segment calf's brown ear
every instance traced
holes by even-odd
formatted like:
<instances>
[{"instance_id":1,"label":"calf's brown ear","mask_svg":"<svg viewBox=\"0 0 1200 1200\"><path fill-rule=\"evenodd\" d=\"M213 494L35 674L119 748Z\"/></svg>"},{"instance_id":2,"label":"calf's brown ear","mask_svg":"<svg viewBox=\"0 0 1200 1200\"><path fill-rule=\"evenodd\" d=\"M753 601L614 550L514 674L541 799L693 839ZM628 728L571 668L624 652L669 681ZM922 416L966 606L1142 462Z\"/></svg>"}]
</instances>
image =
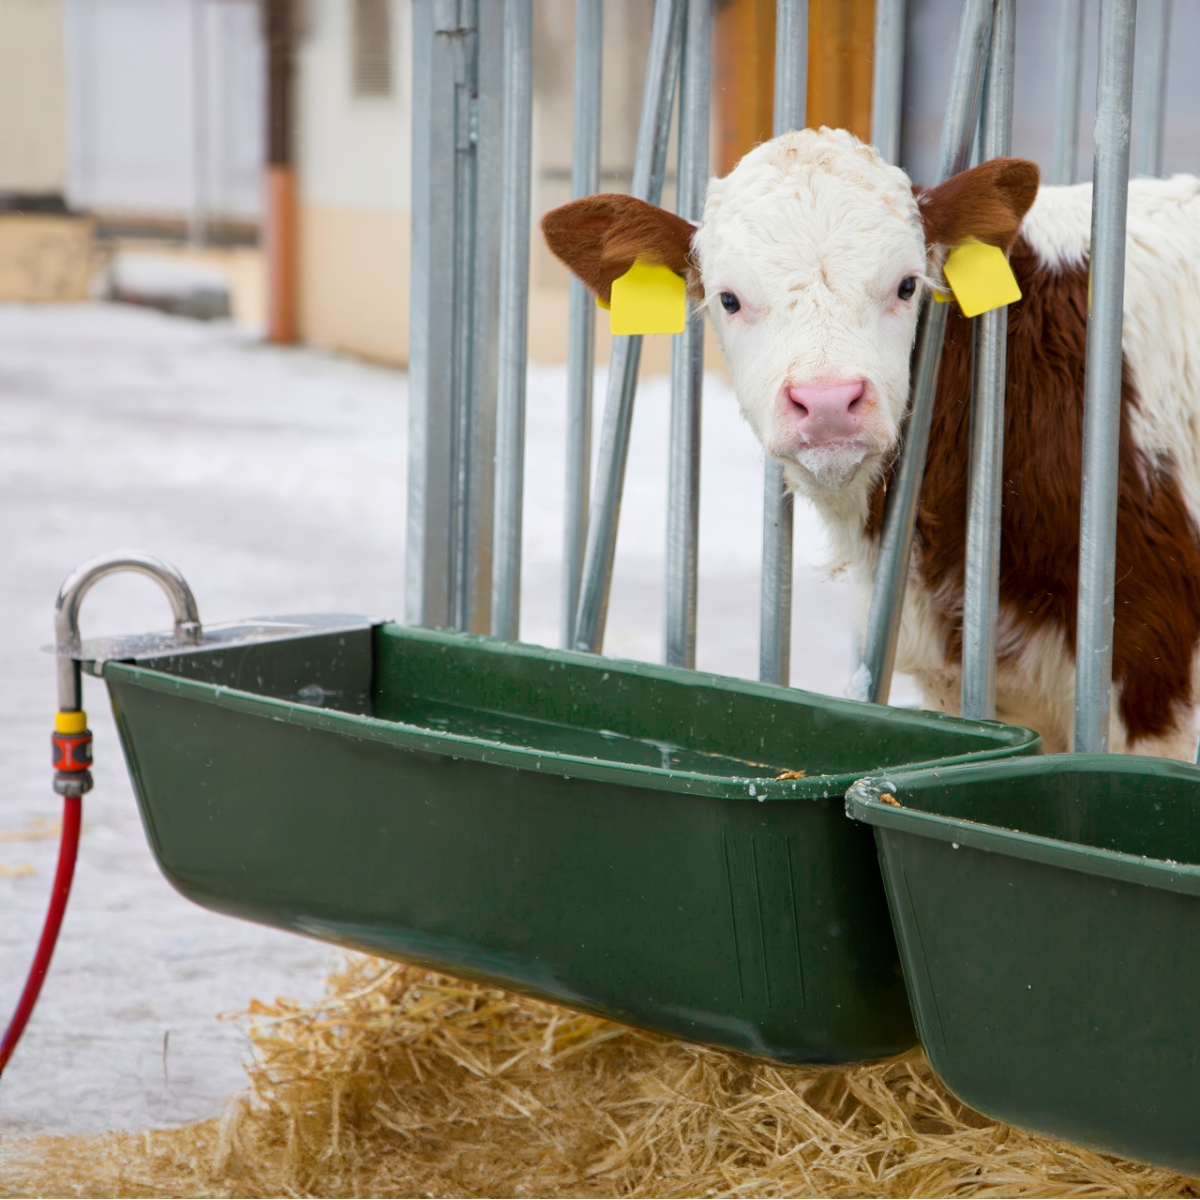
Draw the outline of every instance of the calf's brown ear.
<instances>
[{"instance_id":1,"label":"calf's brown ear","mask_svg":"<svg viewBox=\"0 0 1200 1200\"><path fill-rule=\"evenodd\" d=\"M971 238L1010 250L1025 215L1036 197L1040 177L1038 167L1032 161L1016 158L997 158L955 175L936 187L921 190L917 198L925 229L927 243L954 247Z\"/></svg>"},{"instance_id":2,"label":"calf's brown ear","mask_svg":"<svg viewBox=\"0 0 1200 1200\"><path fill-rule=\"evenodd\" d=\"M545 213L540 225L551 251L605 303L609 303L612 282L627 272L637 258L648 264L666 266L695 285L697 274L687 258L695 227L686 219L633 197L621 194L598 194L576 200Z\"/></svg>"}]
</instances>

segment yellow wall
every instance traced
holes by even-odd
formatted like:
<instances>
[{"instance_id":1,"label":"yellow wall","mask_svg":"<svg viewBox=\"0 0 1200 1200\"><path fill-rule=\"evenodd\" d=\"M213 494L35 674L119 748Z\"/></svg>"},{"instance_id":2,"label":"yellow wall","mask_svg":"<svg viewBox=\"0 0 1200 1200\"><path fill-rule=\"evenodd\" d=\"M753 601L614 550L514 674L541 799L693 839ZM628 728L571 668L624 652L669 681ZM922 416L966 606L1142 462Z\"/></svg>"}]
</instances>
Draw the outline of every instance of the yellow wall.
<instances>
[{"instance_id":1,"label":"yellow wall","mask_svg":"<svg viewBox=\"0 0 1200 1200\"><path fill-rule=\"evenodd\" d=\"M63 16L61 0L0 0L0 190L55 193L63 189L66 171L66 91Z\"/></svg>"},{"instance_id":2,"label":"yellow wall","mask_svg":"<svg viewBox=\"0 0 1200 1200\"><path fill-rule=\"evenodd\" d=\"M304 341L388 363L407 363L409 326L410 222L408 216L394 211L300 203L299 208L299 274L298 333Z\"/></svg>"},{"instance_id":3,"label":"yellow wall","mask_svg":"<svg viewBox=\"0 0 1200 1200\"><path fill-rule=\"evenodd\" d=\"M93 245L93 223L89 218L27 215L0 213L0 302L69 302L87 300L90 275L100 264Z\"/></svg>"},{"instance_id":4,"label":"yellow wall","mask_svg":"<svg viewBox=\"0 0 1200 1200\"><path fill-rule=\"evenodd\" d=\"M297 57L299 229L298 335L307 342L402 366L408 359L410 246L409 177L411 46L410 11L404 0L392 0L400 87L392 98L366 100L354 97L349 81L349 7L338 0L309 0L313 18ZM569 199L572 125L570 55L573 42L573 7L558 0L535 0L535 171L533 205L535 216ZM652 7L643 0L605 0L605 64L604 187L627 188L633 157ZM550 254L535 226L531 235L529 353L533 362L563 363L567 349L568 273ZM643 343L642 370L651 374L669 371L671 338L649 336ZM597 321L597 361L607 362L611 341L604 319ZM708 338L708 366L719 369L721 356ZM663 202L673 204L670 182Z\"/></svg>"},{"instance_id":5,"label":"yellow wall","mask_svg":"<svg viewBox=\"0 0 1200 1200\"><path fill-rule=\"evenodd\" d=\"M299 210L299 336L307 342L395 365L405 365L408 359L411 228L409 216L392 210L301 203ZM529 358L536 363L562 363L566 357L568 314L566 269L554 262L543 285L531 289L529 320ZM649 374L669 371L671 338L646 337L641 368ZM597 362L608 361L612 339L602 319L597 324ZM722 361L710 335L706 340L707 367L720 370Z\"/></svg>"}]
</instances>

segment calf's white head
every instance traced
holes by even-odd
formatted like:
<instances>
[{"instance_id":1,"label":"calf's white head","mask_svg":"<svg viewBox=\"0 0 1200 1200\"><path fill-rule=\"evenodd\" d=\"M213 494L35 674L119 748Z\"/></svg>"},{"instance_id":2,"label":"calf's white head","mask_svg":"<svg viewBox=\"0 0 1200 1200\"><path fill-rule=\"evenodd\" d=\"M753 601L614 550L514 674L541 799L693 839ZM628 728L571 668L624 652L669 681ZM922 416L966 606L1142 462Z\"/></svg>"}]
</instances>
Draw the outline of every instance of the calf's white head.
<instances>
[{"instance_id":1,"label":"calf's white head","mask_svg":"<svg viewBox=\"0 0 1200 1200\"><path fill-rule=\"evenodd\" d=\"M997 159L964 172L935 188L915 191L907 175L846 131L825 129L790 132L755 148L725 177L711 181L700 226L626 195L598 195L573 202L545 215L542 226L551 248L602 300L635 259L667 266L688 280L690 298L707 309L727 359L742 410L767 452L782 463L790 485L817 497L853 487L869 488L896 445L909 394L909 364L920 298L939 278L945 249L973 238L1009 249L1037 192L1038 168L1023 159Z\"/></svg>"}]
</instances>

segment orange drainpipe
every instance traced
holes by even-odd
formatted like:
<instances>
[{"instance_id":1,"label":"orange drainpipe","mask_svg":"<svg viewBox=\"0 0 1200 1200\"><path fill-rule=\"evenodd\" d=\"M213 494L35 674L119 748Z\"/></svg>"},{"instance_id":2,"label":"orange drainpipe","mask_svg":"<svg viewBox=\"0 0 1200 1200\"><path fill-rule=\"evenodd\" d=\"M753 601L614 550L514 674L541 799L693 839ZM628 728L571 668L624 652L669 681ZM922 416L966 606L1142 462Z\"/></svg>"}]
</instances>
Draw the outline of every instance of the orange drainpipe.
<instances>
[{"instance_id":1,"label":"orange drainpipe","mask_svg":"<svg viewBox=\"0 0 1200 1200\"><path fill-rule=\"evenodd\" d=\"M296 341L297 258L296 183L292 149L294 16L293 0L265 0L267 56L268 133L267 145L265 236L266 249L267 337L270 342L286 344Z\"/></svg>"},{"instance_id":2,"label":"orange drainpipe","mask_svg":"<svg viewBox=\"0 0 1200 1200\"><path fill-rule=\"evenodd\" d=\"M717 173L726 174L753 145L770 138L772 127L775 0L722 0L715 13L715 72L718 154ZM809 0L809 70L807 94L807 125L845 127L869 141L872 74L874 0Z\"/></svg>"},{"instance_id":3,"label":"orange drainpipe","mask_svg":"<svg viewBox=\"0 0 1200 1200\"><path fill-rule=\"evenodd\" d=\"M726 0L715 9L714 30L714 76L717 123L717 173L723 175L729 172L741 157L755 145L770 138L772 130L775 21L775 0Z\"/></svg>"},{"instance_id":4,"label":"orange drainpipe","mask_svg":"<svg viewBox=\"0 0 1200 1200\"><path fill-rule=\"evenodd\" d=\"M847 129L865 141L870 141L875 0L810 0L809 41L809 68L807 98L807 122L810 127L825 125Z\"/></svg>"}]
</instances>

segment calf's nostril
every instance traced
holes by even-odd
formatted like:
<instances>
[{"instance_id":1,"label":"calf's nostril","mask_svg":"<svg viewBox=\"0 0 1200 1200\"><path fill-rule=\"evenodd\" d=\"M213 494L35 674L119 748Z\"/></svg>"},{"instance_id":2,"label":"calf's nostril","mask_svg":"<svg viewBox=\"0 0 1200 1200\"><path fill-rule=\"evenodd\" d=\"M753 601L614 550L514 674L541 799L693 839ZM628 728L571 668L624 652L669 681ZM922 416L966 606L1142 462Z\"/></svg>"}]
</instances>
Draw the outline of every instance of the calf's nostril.
<instances>
[{"instance_id":1,"label":"calf's nostril","mask_svg":"<svg viewBox=\"0 0 1200 1200\"><path fill-rule=\"evenodd\" d=\"M810 415L808 406L805 402L805 397L802 389L794 386L790 386L786 390L787 397L802 418L806 418Z\"/></svg>"}]
</instances>

